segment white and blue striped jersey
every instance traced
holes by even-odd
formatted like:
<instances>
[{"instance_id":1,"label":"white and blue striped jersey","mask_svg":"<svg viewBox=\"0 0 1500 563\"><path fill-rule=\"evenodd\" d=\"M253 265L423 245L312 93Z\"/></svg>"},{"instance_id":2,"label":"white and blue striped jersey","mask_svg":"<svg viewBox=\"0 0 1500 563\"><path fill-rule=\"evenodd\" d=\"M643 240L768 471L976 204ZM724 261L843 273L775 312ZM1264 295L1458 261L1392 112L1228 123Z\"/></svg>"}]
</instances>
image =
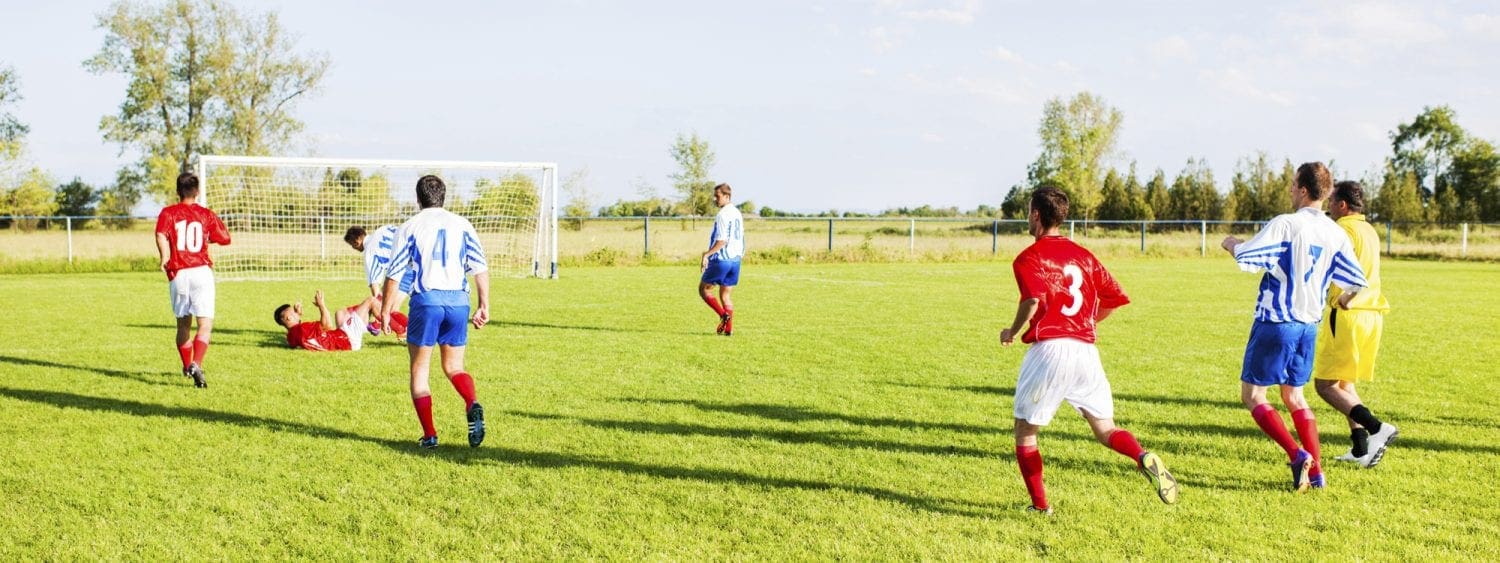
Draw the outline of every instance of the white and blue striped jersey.
<instances>
[{"instance_id":1,"label":"white and blue striped jersey","mask_svg":"<svg viewBox=\"0 0 1500 563\"><path fill-rule=\"evenodd\" d=\"M469 220L443 209L435 207L422 210L397 229L395 252L385 277L400 281L410 272L414 274L410 293L414 296L431 291L468 291L467 275L488 272L487 262L476 232Z\"/></svg>"},{"instance_id":2,"label":"white and blue striped jersey","mask_svg":"<svg viewBox=\"0 0 1500 563\"><path fill-rule=\"evenodd\" d=\"M363 258L368 285L383 284L394 250L397 225L382 225L366 235L364 239Z\"/></svg>"},{"instance_id":3,"label":"white and blue striped jersey","mask_svg":"<svg viewBox=\"0 0 1500 563\"><path fill-rule=\"evenodd\" d=\"M718 241L726 241L725 246L711 256L711 260L739 261L743 256L745 250L743 232L743 217L739 209L732 205L725 205L720 209L715 218L709 243L710 247Z\"/></svg>"},{"instance_id":4,"label":"white and blue striped jersey","mask_svg":"<svg viewBox=\"0 0 1500 563\"><path fill-rule=\"evenodd\" d=\"M1257 321L1316 323L1321 321L1329 284L1333 283L1345 291L1367 287L1365 276L1354 255L1351 242L1346 233L1317 208L1307 207L1275 217L1254 237L1236 247L1234 253L1235 260L1245 272L1264 272L1260 286L1255 315Z\"/></svg>"}]
</instances>

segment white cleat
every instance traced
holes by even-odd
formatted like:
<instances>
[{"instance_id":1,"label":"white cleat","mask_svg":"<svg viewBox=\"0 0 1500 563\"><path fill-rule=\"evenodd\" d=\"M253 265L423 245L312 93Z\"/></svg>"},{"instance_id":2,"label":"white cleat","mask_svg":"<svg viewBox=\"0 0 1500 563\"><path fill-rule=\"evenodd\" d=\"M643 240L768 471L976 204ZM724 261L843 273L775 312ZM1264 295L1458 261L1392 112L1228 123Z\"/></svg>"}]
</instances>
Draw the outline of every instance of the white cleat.
<instances>
[{"instance_id":1,"label":"white cleat","mask_svg":"<svg viewBox=\"0 0 1500 563\"><path fill-rule=\"evenodd\" d=\"M1371 468L1377 465L1383 458L1389 445L1393 443L1398 434L1398 430L1395 425L1388 423L1382 423L1380 431L1370 435L1368 441L1368 453L1358 461L1362 467Z\"/></svg>"},{"instance_id":2,"label":"white cleat","mask_svg":"<svg viewBox=\"0 0 1500 563\"><path fill-rule=\"evenodd\" d=\"M1335 461L1343 462L1356 463L1360 462L1362 456L1356 456L1352 454L1352 450L1351 450L1334 458Z\"/></svg>"}]
</instances>

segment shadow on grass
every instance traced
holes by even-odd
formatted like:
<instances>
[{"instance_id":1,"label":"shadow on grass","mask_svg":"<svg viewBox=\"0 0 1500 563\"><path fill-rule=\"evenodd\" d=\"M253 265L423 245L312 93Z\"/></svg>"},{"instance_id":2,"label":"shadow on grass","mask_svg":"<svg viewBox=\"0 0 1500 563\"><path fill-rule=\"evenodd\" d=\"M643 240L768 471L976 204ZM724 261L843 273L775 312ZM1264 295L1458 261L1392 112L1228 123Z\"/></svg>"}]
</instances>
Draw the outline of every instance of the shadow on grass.
<instances>
[{"instance_id":1,"label":"shadow on grass","mask_svg":"<svg viewBox=\"0 0 1500 563\"><path fill-rule=\"evenodd\" d=\"M841 422L862 426L922 430L942 430L955 432L980 434L1011 433L1013 428L955 423L931 422L889 417L862 416L822 411L804 407L755 403L719 403L695 400L671 399L628 398L623 400L642 403L688 406L704 411L734 414L787 422L803 422L818 421Z\"/></svg>"},{"instance_id":2,"label":"shadow on grass","mask_svg":"<svg viewBox=\"0 0 1500 563\"><path fill-rule=\"evenodd\" d=\"M1413 435L1411 430L1402 431L1392 445L1390 450L1398 456L1401 449L1415 449L1433 452L1458 452L1496 455L1500 455L1500 446L1472 443L1462 443L1439 440ZM1170 429L1175 432L1210 434L1260 440L1269 440L1263 432L1252 423L1247 414L1245 426L1233 426L1199 423L1155 423L1154 426ZM1324 456L1330 456L1330 449L1325 445ZM1323 432L1323 436L1328 436L1333 433ZM1348 436L1340 432L1335 435Z\"/></svg>"},{"instance_id":3,"label":"shadow on grass","mask_svg":"<svg viewBox=\"0 0 1500 563\"><path fill-rule=\"evenodd\" d=\"M213 334L217 336L249 337L244 339L236 338L219 338L214 340L214 345L261 347L286 347L285 331L254 329L247 329L225 328L214 325ZM167 334L173 334L177 326L166 324L151 324L137 323L121 325L127 328L139 328L163 331Z\"/></svg>"},{"instance_id":4,"label":"shadow on grass","mask_svg":"<svg viewBox=\"0 0 1500 563\"><path fill-rule=\"evenodd\" d=\"M412 457L431 458L464 465L475 461L544 468L583 468L664 479L687 480L710 483L811 491L847 492L901 504L917 509L944 514L980 518L1003 516L1023 519L1025 514L1007 505L988 505L949 499L931 498L869 486L759 475L739 471L651 464L551 452L530 451L490 446L475 448L445 446L432 451L420 451L413 442L382 439L326 427L229 412L192 407L180 407L51 391L17 389L0 387L0 397L79 410L111 412L147 417L167 417L297 434L311 437L361 442L382 446Z\"/></svg>"},{"instance_id":5,"label":"shadow on grass","mask_svg":"<svg viewBox=\"0 0 1500 563\"><path fill-rule=\"evenodd\" d=\"M975 448L952 446L939 446L857 438L849 436L847 432L829 432L785 431L711 426L694 424L623 420L596 419L520 411L505 411L505 414L537 420L551 420L575 423L601 429L650 434L743 439L758 439L791 444L814 444L853 449L865 449L889 452L942 456L964 456L989 459L998 457L999 453Z\"/></svg>"},{"instance_id":6,"label":"shadow on grass","mask_svg":"<svg viewBox=\"0 0 1500 563\"><path fill-rule=\"evenodd\" d=\"M0 364L9 364L23 366L69 370L84 371L110 377L129 380L153 385L170 386L179 386L171 382L176 377L181 377L180 373L129 371L81 365L74 365L27 358L0 355ZM187 385L191 385L189 380L183 377L180 381Z\"/></svg>"},{"instance_id":7,"label":"shadow on grass","mask_svg":"<svg viewBox=\"0 0 1500 563\"><path fill-rule=\"evenodd\" d=\"M271 331L256 329L247 329L225 328L215 325L213 329L214 334L239 335L257 335L271 332ZM153 324L141 323L134 323L121 325L126 328L139 328L161 330L167 331L171 333L176 331L176 324L157 323ZM266 319L270 319L269 314Z\"/></svg>"},{"instance_id":8,"label":"shadow on grass","mask_svg":"<svg viewBox=\"0 0 1500 563\"><path fill-rule=\"evenodd\" d=\"M1197 407L1243 409L1242 403L1235 400L1155 395L1113 392L1113 398L1120 401L1137 402L1152 404L1173 404ZM1009 397L1014 395L1016 389L1012 386L992 386L986 385L964 386L947 386L897 382L880 382L886 385L924 389L948 390Z\"/></svg>"},{"instance_id":9,"label":"shadow on grass","mask_svg":"<svg viewBox=\"0 0 1500 563\"><path fill-rule=\"evenodd\" d=\"M697 332L693 331L665 331L628 327L576 325L551 324L525 321L503 320L491 320L492 325L526 328L533 328L598 332L608 332L642 334L677 334L691 336L716 336L706 331Z\"/></svg>"}]
</instances>

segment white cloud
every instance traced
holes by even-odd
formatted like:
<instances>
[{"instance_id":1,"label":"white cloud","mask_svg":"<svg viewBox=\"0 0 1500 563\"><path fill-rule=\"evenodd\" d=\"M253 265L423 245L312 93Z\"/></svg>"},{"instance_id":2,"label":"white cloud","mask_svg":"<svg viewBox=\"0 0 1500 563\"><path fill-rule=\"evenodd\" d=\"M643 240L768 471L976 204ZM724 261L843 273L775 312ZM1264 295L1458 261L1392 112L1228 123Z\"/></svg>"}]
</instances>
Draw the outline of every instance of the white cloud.
<instances>
[{"instance_id":1,"label":"white cloud","mask_svg":"<svg viewBox=\"0 0 1500 563\"><path fill-rule=\"evenodd\" d=\"M958 25L968 25L974 22L975 18L981 7L979 0L961 0L951 4L947 7L919 9L915 10L904 10L898 13L902 18L915 21L928 21Z\"/></svg>"},{"instance_id":2,"label":"white cloud","mask_svg":"<svg viewBox=\"0 0 1500 563\"><path fill-rule=\"evenodd\" d=\"M872 77L877 76L878 72L872 68L862 68L857 71L861 76Z\"/></svg>"},{"instance_id":3,"label":"white cloud","mask_svg":"<svg viewBox=\"0 0 1500 563\"><path fill-rule=\"evenodd\" d=\"M1463 17L1461 24L1464 30L1488 40L1500 40L1500 17L1484 14L1476 14Z\"/></svg>"},{"instance_id":4,"label":"white cloud","mask_svg":"<svg viewBox=\"0 0 1500 563\"><path fill-rule=\"evenodd\" d=\"M1185 61L1190 62L1196 59L1196 53L1192 45L1183 37L1179 35L1173 35L1154 42L1148 46L1148 52L1153 60L1160 62Z\"/></svg>"},{"instance_id":5,"label":"white cloud","mask_svg":"<svg viewBox=\"0 0 1500 563\"><path fill-rule=\"evenodd\" d=\"M1361 122L1356 124L1356 128L1359 133L1368 140L1383 143L1389 140L1386 130L1373 123L1367 122Z\"/></svg>"},{"instance_id":6,"label":"white cloud","mask_svg":"<svg viewBox=\"0 0 1500 563\"><path fill-rule=\"evenodd\" d=\"M1291 43L1299 46L1307 55L1323 58L1332 58L1356 64L1363 64L1375 58L1378 50L1391 51L1444 41L1448 35L1422 4L1402 4L1386 2L1342 2L1324 4L1317 10L1298 9L1280 14L1279 22L1285 29L1277 31Z\"/></svg>"},{"instance_id":7,"label":"white cloud","mask_svg":"<svg viewBox=\"0 0 1500 563\"><path fill-rule=\"evenodd\" d=\"M1060 60L1053 64L1053 67L1056 71L1067 74L1076 74L1078 71L1077 67L1065 60Z\"/></svg>"},{"instance_id":8,"label":"white cloud","mask_svg":"<svg viewBox=\"0 0 1500 563\"><path fill-rule=\"evenodd\" d=\"M1291 95L1283 92L1268 90L1260 87L1251 75L1237 68L1229 68L1222 70L1206 70L1200 72L1200 79L1226 92L1254 100L1271 103L1282 106L1293 106L1294 100Z\"/></svg>"},{"instance_id":9,"label":"white cloud","mask_svg":"<svg viewBox=\"0 0 1500 563\"><path fill-rule=\"evenodd\" d=\"M1002 46L998 46L988 51L988 54L994 58L1003 62L1018 64L1025 64L1024 60L1021 56Z\"/></svg>"},{"instance_id":10,"label":"white cloud","mask_svg":"<svg viewBox=\"0 0 1500 563\"><path fill-rule=\"evenodd\" d=\"M879 54L883 54L889 52L899 45L899 37L900 33L892 31L884 26L877 26L867 30L864 35L870 40L872 49Z\"/></svg>"}]
</instances>

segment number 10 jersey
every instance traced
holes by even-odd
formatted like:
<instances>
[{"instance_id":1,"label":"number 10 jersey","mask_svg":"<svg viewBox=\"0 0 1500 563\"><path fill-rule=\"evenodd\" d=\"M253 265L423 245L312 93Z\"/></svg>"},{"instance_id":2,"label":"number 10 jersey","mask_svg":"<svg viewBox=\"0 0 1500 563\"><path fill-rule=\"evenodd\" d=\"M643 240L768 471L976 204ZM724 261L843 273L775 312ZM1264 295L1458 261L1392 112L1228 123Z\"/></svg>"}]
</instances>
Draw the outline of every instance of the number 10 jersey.
<instances>
[{"instance_id":1,"label":"number 10 jersey","mask_svg":"<svg viewBox=\"0 0 1500 563\"><path fill-rule=\"evenodd\" d=\"M1012 263L1022 302L1033 297L1039 301L1038 308L1022 338L1022 342L1029 343L1057 338L1071 338L1092 344L1096 339L1096 314L1100 308L1113 309L1129 304L1129 300L1118 283L1091 252L1063 236L1046 236L1039 239L1019 254Z\"/></svg>"},{"instance_id":2,"label":"number 10 jersey","mask_svg":"<svg viewBox=\"0 0 1500 563\"><path fill-rule=\"evenodd\" d=\"M202 266L213 266L208 250L208 243L224 245L229 244L230 236L226 227L214 212L196 203L179 203L164 208L159 214L155 232L166 237L169 246L170 256L165 268L168 279L173 280L179 270Z\"/></svg>"}]
</instances>

